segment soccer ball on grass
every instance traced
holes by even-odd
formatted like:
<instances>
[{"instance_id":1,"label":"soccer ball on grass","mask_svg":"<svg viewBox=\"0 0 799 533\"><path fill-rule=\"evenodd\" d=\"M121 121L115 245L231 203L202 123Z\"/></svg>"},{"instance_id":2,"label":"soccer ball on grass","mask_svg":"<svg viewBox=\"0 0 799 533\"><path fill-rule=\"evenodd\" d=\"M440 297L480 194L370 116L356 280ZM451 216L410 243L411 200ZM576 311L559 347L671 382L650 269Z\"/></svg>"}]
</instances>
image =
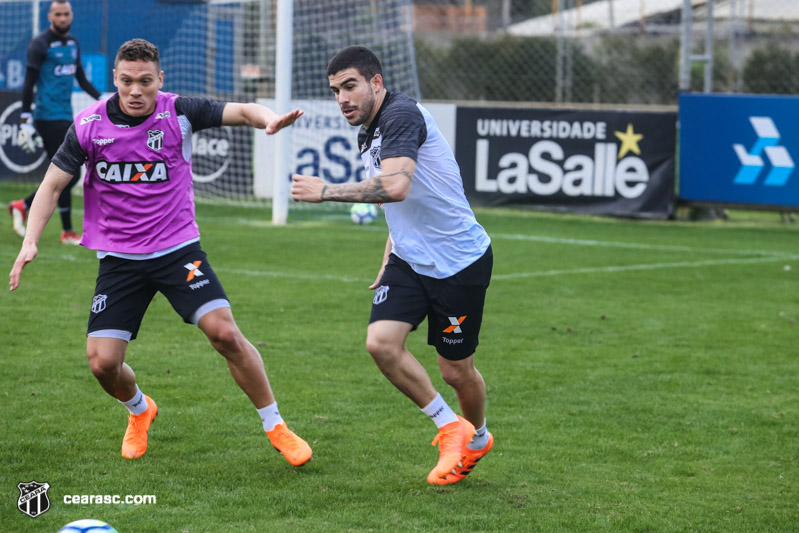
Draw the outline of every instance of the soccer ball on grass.
<instances>
[{"instance_id":1,"label":"soccer ball on grass","mask_svg":"<svg viewBox=\"0 0 799 533\"><path fill-rule=\"evenodd\" d=\"M57 533L118 533L116 529L110 525L99 520L91 519L82 519L68 523L60 529Z\"/></svg>"},{"instance_id":2,"label":"soccer ball on grass","mask_svg":"<svg viewBox=\"0 0 799 533\"><path fill-rule=\"evenodd\" d=\"M362 225L374 222L378 214L377 206L374 204L357 203L352 205L350 209L350 218L355 224Z\"/></svg>"}]
</instances>

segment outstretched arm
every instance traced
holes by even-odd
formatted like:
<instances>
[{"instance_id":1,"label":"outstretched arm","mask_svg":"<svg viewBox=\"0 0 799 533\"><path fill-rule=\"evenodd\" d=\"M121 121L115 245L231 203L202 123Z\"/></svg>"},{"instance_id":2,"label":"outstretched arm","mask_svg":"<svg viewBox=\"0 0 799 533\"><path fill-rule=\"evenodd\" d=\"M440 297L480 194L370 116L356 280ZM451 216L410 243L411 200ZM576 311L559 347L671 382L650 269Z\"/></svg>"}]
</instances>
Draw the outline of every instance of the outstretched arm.
<instances>
[{"instance_id":1,"label":"outstretched arm","mask_svg":"<svg viewBox=\"0 0 799 533\"><path fill-rule=\"evenodd\" d=\"M381 174L357 183L337 184L326 185L323 180L317 177L294 174L291 192L293 200L315 203L326 201L372 203L385 203L398 202L404 200L410 192L413 174L417 163L409 157L393 157L382 160L382 170Z\"/></svg>"},{"instance_id":2,"label":"outstretched arm","mask_svg":"<svg viewBox=\"0 0 799 533\"><path fill-rule=\"evenodd\" d=\"M38 190L30 210L25 236L21 249L9 275L9 287L12 291L18 288L22 269L37 256L38 252L37 246L44 228L55 210L59 196L69 183L73 176L51 163L46 173L45 177Z\"/></svg>"},{"instance_id":3,"label":"outstretched arm","mask_svg":"<svg viewBox=\"0 0 799 533\"><path fill-rule=\"evenodd\" d=\"M279 115L269 108L255 103L227 103L224 108L222 116L222 125L238 126L245 125L260 129L265 129L267 134L273 134L286 127L294 123L304 112L297 109L283 115Z\"/></svg>"}]
</instances>

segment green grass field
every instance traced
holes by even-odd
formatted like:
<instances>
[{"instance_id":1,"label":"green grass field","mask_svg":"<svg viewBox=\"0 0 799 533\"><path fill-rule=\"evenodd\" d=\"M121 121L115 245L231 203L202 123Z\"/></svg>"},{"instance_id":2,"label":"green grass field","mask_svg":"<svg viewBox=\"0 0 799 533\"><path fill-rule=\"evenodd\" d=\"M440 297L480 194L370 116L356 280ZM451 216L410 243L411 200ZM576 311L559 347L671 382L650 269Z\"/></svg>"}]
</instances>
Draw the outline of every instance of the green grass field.
<instances>
[{"instance_id":1,"label":"green grass field","mask_svg":"<svg viewBox=\"0 0 799 533\"><path fill-rule=\"evenodd\" d=\"M797 345L799 226L780 223L778 214L737 212L725 222L648 222L509 210L477 210L478 218L493 237L495 268L476 362L488 385L488 421L497 445L465 481L452 487L430 487L424 479L437 458L434 425L382 377L363 346L372 293L367 288L377 272L386 236L384 223L358 228L340 214L318 219L305 211L288 227L271 227L268 209L199 205L203 247L226 288L242 331L261 351L284 418L314 447L314 459L303 468L293 468L269 446L256 412L198 329L184 324L161 295L157 296L127 357L143 390L157 400L160 412L151 430L149 450L141 460L127 461L119 455L127 411L99 388L85 361L85 330L98 264L91 251L59 244L57 216L46 229L38 259L26 269L18 292L1 291L0 352L0 532L53 532L75 518L101 518L122 533L153 532L333 531L750 532L799 531L799 363ZM49 482L50 511L33 520L16 509L19 482ZM454 394L442 381L423 326L408 342L446 399L456 406ZM64 495L156 495L154 505L66 505ZM21 242L0 218L0 258L7 274ZM0 203L22 196L24 190L0 184Z\"/></svg>"}]
</instances>

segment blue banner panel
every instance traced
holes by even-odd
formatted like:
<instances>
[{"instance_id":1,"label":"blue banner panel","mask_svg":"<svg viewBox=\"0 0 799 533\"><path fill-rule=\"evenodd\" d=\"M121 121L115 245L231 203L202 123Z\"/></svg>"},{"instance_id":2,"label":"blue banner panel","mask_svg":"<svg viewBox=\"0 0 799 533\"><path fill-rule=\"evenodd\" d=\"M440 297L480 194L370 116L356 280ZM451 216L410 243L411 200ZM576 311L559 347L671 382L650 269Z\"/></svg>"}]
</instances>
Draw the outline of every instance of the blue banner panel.
<instances>
[{"instance_id":1,"label":"blue banner panel","mask_svg":"<svg viewBox=\"0 0 799 533\"><path fill-rule=\"evenodd\" d=\"M679 98L680 138L680 172L679 197L683 200L716 203L745 204L763 206L799 206L799 179L796 175L794 158L799 156L799 97L782 96L684 94Z\"/></svg>"}]
</instances>

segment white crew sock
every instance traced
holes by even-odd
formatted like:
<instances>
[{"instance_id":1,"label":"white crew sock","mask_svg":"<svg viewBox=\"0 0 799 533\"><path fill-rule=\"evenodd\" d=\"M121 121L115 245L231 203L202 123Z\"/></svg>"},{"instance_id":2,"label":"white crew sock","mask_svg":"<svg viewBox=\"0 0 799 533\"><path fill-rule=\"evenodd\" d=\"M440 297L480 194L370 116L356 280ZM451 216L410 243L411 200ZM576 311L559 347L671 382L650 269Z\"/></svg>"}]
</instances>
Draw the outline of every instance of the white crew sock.
<instances>
[{"instance_id":1,"label":"white crew sock","mask_svg":"<svg viewBox=\"0 0 799 533\"><path fill-rule=\"evenodd\" d=\"M431 403L421 409L423 413L432 419L439 429L440 428L449 423L456 421L457 417L455 413L443 399L439 392Z\"/></svg>"},{"instance_id":2,"label":"white crew sock","mask_svg":"<svg viewBox=\"0 0 799 533\"><path fill-rule=\"evenodd\" d=\"M466 446L470 449L475 450L479 450L483 448L487 445L489 433L488 434L486 421L484 418L484 423L481 428L475 429L475 433L471 442Z\"/></svg>"},{"instance_id":3,"label":"white crew sock","mask_svg":"<svg viewBox=\"0 0 799 533\"><path fill-rule=\"evenodd\" d=\"M276 401L271 404L257 410L258 413L262 420L264 431L268 432L274 429L277 424L285 423L279 412L277 403Z\"/></svg>"},{"instance_id":4,"label":"white crew sock","mask_svg":"<svg viewBox=\"0 0 799 533\"><path fill-rule=\"evenodd\" d=\"M121 403L126 406L130 413L134 415L138 415L144 413L148 408L148 403L145 397L137 385L136 388L136 392L133 397L129 401L125 401L117 400Z\"/></svg>"}]
</instances>

